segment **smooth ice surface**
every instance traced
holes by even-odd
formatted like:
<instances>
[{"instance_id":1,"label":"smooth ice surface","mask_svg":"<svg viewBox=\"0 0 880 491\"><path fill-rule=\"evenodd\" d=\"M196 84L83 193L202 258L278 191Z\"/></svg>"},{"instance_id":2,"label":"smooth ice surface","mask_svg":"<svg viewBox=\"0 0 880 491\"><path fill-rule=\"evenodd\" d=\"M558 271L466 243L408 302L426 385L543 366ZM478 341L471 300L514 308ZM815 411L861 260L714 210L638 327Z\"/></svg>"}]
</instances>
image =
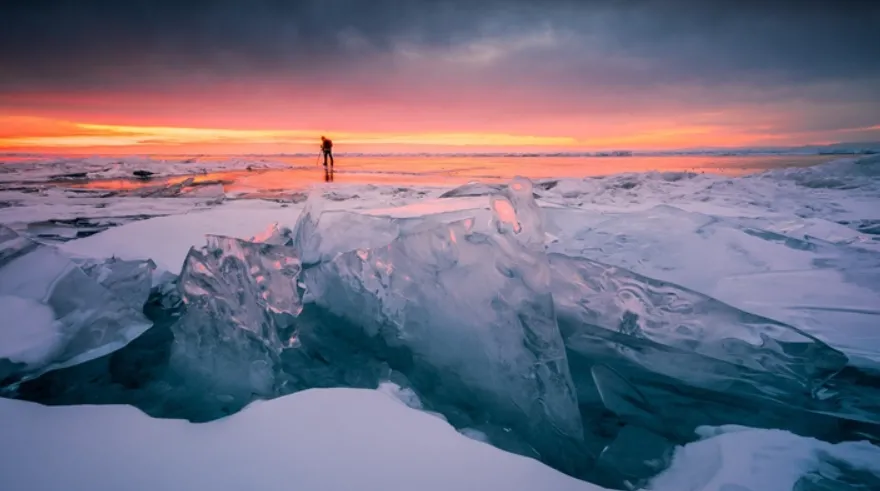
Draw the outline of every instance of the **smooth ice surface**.
<instances>
[{"instance_id":1,"label":"smooth ice surface","mask_svg":"<svg viewBox=\"0 0 880 491\"><path fill-rule=\"evenodd\" d=\"M147 157L129 156L121 158L95 156L78 158L35 157L14 162L3 162L0 168L0 182L24 182L41 181L49 179L70 179L74 177L92 179L135 178L134 171L147 171L154 177L186 175L225 171L268 169L291 169L291 164L256 158L229 158L225 159L211 158L169 158L163 159Z\"/></svg>"},{"instance_id":2,"label":"smooth ice surface","mask_svg":"<svg viewBox=\"0 0 880 491\"><path fill-rule=\"evenodd\" d=\"M858 416L850 419L810 409L817 401L800 399L789 393L787 398L779 397L783 402L748 395L742 390L705 390L661 374L631 367L619 361L603 365L601 359L596 359L589 369L592 380L585 380L584 369L574 370L582 403L589 404L592 400L590 392L595 390L605 409L613 413L622 421L665 437L672 442L691 442L695 436L694 432L698 427L737 424L760 428L783 428L796 434L832 441L871 438L878 442L876 423L858 423ZM709 370L686 355L680 355L673 359L697 370ZM859 387L870 406L871 390L866 387ZM583 361L571 355L573 366L583 365ZM877 413L875 404L867 418L876 418ZM832 400L830 406L836 406Z\"/></svg>"},{"instance_id":3,"label":"smooth ice surface","mask_svg":"<svg viewBox=\"0 0 880 491\"><path fill-rule=\"evenodd\" d=\"M570 478L533 460L510 454L462 435L440 419L410 408L379 391L348 389L309 390L271 401L255 403L236 415L211 423L193 424L178 420L151 419L134 408L119 406L46 407L27 402L0 399L0 420L7 422L0 444L0 473L4 478L4 489L11 491L59 491L71 489L152 491L231 490L241 489L318 491L379 490L555 490L601 491L600 487ZM861 472L865 487L879 474L880 448L861 442L833 445L779 431L728 427L700 429L704 439L677 449L670 468L646 486L652 491L790 491L798 481L822 475L832 479L842 464Z\"/></svg>"}]
</instances>

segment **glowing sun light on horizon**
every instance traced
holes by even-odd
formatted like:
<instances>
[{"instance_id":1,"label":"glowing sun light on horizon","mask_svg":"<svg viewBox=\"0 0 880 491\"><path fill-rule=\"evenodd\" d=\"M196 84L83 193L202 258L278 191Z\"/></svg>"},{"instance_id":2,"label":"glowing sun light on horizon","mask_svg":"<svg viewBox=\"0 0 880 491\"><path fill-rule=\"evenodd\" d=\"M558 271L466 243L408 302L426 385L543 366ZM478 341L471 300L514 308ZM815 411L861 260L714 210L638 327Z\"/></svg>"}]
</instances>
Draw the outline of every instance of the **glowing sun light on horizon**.
<instances>
[{"instance_id":1,"label":"glowing sun light on horizon","mask_svg":"<svg viewBox=\"0 0 880 491\"><path fill-rule=\"evenodd\" d=\"M352 144L469 146L474 145L501 146L571 146L579 143L575 138L563 136L542 136L495 133L414 133L333 132L327 129L319 130L256 130L151 126L111 125L47 120L42 128L31 118L27 129L20 134L9 130L0 133L0 148L44 147L49 148L69 148L102 146L121 147L145 145L157 145L178 146L200 144L271 144L312 145L320 134L330 134L337 143ZM14 122L7 121L5 125L14 127Z\"/></svg>"}]
</instances>

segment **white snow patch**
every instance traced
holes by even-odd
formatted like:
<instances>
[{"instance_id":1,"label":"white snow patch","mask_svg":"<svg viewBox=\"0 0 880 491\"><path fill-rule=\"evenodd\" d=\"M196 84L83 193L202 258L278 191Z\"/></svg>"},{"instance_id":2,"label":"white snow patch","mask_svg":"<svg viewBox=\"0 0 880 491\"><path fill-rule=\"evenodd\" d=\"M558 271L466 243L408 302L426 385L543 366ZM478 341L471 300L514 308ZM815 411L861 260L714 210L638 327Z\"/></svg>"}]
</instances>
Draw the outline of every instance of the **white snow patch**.
<instances>
[{"instance_id":1,"label":"white snow patch","mask_svg":"<svg viewBox=\"0 0 880 491\"><path fill-rule=\"evenodd\" d=\"M44 365L51 361L52 356L60 349L62 343L61 324L56 321L53 309L49 306L35 300L9 295L0 295L0 355L0 359L7 359L15 363L22 363L32 367Z\"/></svg>"},{"instance_id":2,"label":"white snow patch","mask_svg":"<svg viewBox=\"0 0 880 491\"><path fill-rule=\"evenodd\" d=\"M568 477L531 459L507 453L476 440L481 436L472 431L456 432L448 423L407 407L378 391L355 389L312 389L270 401L256 402L237 414L211 423L193 424L184 421L154 419L129 406L82 406L48 407L22 401L0 399L0 419L6 423L0 445L0 473L4 478L4 490L64 491L68 489L149 491L234 490L242 489L322 491L327 490L477 490L496 489L510 491L558 490L601 491L600 487ZM857 470L880 475L880 448L865 442L830 444L782 431L729 427L699 429L703 440L678 448L671 467L652 480L647 489L655 491L788 491L806 474L820 472L832 460L840 461Z\"/></svg>"},{"instance_id":3,"label":"white snow patch","mask_svg":"<svg viewBox=\"0 0 880 491\"><path fill-rule=\"evenodd\" d=\"M809 438L800 437L782 430L760 430L731 425L717 428L704 427L697 430L705 439L677 449L671 467L653 479L648 489L655 491L675 490L680 491L725 491L729 490L770 491L791 491L801 477L819 470L822 465L830 459L844 462L856 469L880 476L880 448L867 442L848 442L832 444Z\"/></svg>"},{"instance_id":4,"label":"white snow patch","mask_svg":"<svg viewBox=\"0 0 880 491\"><path fill-rule=\"evenodd\" d=\"M122 259L151 259L157 264L157 271L167 271L178 274L190 247L201 247L205 245L205 236L209 234L246 238L258 235L274 222L288 226L294 226L301 209L262 201L239 201L220 207L203 211L148 219L109 229L96 235L60 244L60 249L74 256L97 258L116 257Z\"/></svg>"},{"instance_id":5,"label":"white snow patch","mask_svg":"<svg viewBox=\"0 0 880 491\"><path fill-rule=\"evenodd\" d=\"M403 388L392 382L385 381L380 383L377 389L380 392L389 395L394 399L413 409L422 409L423 407L418 395L411 388Z\"/></svg>"},{"instance_id":6,"label":"white snow patch","mask_svg":"<svg viewBox=\"0 0 880 491\"><path fill-rule=\"evenodd\" d=\"M95 491L172 491L257 489L262 491L437 490L563 490L598 491L599 487L571 478L528 458L517 456L462 436L447 423L393 401L377 391L352 389L322 389L305 391L268 402L259 402L230 417L201 425L178 420L157 420L127 406L92 406L46 407L21 401L0 400L0 420L5 422L0 447L0 470L5 491L62 491L74 488Z\"/></svg>"}]
</instances>

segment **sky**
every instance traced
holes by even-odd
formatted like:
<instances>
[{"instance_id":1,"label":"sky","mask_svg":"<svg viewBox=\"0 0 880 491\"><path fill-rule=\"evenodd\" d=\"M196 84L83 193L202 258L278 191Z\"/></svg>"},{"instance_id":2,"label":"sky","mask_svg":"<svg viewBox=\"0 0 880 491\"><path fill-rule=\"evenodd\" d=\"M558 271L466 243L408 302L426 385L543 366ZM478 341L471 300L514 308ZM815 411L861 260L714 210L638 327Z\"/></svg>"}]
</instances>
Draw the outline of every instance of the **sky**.
<instances>
[{"instance_id":1,"label":"sky","mask_svg":"<svg viewBox=\"0 0 880 491\"><path fill-rule=\"evenodd\" d=\"M115 153L290 153L316 150L321 134L334 139L336 152L665 150L701 147L783 146L880 139L880 1L716 0L273 0L5 0L0 7L0 152Z\"/></svg>"}]
</instances>

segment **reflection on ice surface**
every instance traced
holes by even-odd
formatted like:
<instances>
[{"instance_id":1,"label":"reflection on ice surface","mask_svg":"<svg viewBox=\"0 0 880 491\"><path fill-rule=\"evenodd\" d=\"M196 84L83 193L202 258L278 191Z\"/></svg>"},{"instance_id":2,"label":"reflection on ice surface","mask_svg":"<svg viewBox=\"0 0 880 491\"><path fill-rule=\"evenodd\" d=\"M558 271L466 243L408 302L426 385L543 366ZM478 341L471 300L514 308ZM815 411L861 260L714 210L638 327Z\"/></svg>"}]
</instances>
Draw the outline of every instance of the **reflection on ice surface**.
<instances>
[{"instance_id":1,"label":"reflection on ice surface","mask_svg":"<svg viewBox=\"0 0 880 491\"><path fill-rule=\"evenodd\" d=\"M465 434L608 487L645 486L668 478L683 445L697 441L705 427L733 424L780 429L829 442L861 440L880 442L880 393L875 361L880 360L880 335L865 328L877 314L870 302L880 290L878 249L855 228L818 218L697 212L695 202L598 211L576 202L609 194L609 204L636 193L636 187L681 187L696 176L615 176L591 194L569 182L537 183L518 178L504 186L469 186L408 208L357 209L345 200L313 194L303 208L265 212L279 223L258 235L253 224L236 234L212 227L205 246L163 252L161 264L182 264L169 281L152 282L152 270L138 276L137 262L70 260L57 249L34 243L6 230L0 277L5 283L27 277L12 258L42 251L113 294L121 309L140 306L154 325L127 346L120 343L70 364L54 357L53 337L34 336L16 358L5 353L1 364L10 396L52 404L128 403L158 417L210 421L238 411L251 402L318 387L375 388L393 381L410 405L440 417ZM837 470L809 478L803 469L793 479L834 490L848 479L870 483L868 465L821 460ZM32 286L33 293L6 304L34 310L31 318L52 326L64 317L46 315L55 272ZM103 251L127 230L125 226L64 246L65 251ZM202 213L202 221L221 221L243 212L234 205ZM32 371L15 360L41 353L42 370ZM126 226L147 231L171 220L157 219ZM23 325L6 328L9 333L55 331ZM867 201L876 190L867 180L856 188ZM716 200L732 199L721 183L716 181Z\"/></svg>"}]
</instances>

